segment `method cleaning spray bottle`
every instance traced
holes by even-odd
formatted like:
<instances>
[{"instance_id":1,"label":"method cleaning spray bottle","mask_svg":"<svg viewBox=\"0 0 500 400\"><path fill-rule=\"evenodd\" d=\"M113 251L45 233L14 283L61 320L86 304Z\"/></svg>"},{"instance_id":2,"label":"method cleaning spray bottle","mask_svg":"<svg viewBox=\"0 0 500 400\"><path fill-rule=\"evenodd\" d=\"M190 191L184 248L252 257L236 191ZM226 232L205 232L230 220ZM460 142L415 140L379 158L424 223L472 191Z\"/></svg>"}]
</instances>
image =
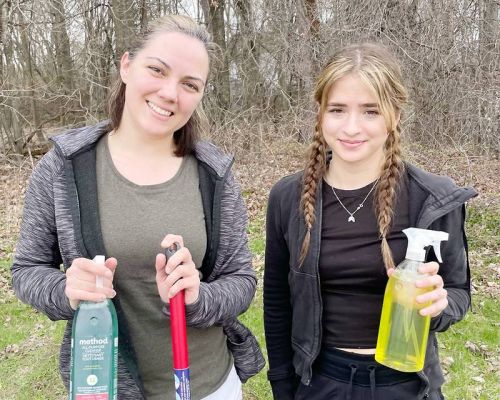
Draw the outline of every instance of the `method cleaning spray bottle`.
<instances>
[{"instance_id":1,"label":"method cleaning spray bottle","mask_svg":"<svg viewBox=\"0 0 500 400\"><path fill-rule=\"evenodd\" d=\"M426 276L418 272L419 265L425 261L426 247L432 246L438 261L442 262L440 250L440 242L448 240L448 233L444 232L413 228L402 230L408 238L408 246L405 260L398 265L389 280L386 287L382 310L375 356L375 360L381 364L403 372L417 372L423 369L430 323L430 316L421 316L418 311L430 305L430 303L416 303L416 297L431 290L430 288L417 288L414 283Z\"/></svg>"},{"instance_id":2,"label":"method cleaning spray bottle","mask_svg":"<svg viewBox=\"0 0 500 400\"><path fill-rule=\"evenodd\" d=\"M118 345L118 328L117 317L114 305L110 298L101 302L81 301L75 313L72 329L71 352L70 400L117 400L117 367ZM96 256L93 261L104 265L105 256ZM102 278L96 278L96 287L102 287Z\"/></svg>"}]
</instances>

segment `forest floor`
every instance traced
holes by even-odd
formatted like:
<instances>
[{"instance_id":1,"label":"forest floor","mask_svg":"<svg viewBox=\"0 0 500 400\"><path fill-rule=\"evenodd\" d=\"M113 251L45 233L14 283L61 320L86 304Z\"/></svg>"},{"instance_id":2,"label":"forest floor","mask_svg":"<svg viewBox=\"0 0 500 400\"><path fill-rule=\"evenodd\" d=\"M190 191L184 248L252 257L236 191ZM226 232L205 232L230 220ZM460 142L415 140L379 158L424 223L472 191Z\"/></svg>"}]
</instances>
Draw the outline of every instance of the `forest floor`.
<instances>
[{"instance_id":1,"label":"forest floor","mask_svg":"<svg viewBox=\"0 0 500 400\"><path fill-rule=\"evenodd\" d=\"M461 149L424 148L413 144L406 152L406 159L432 172L451 176L458 184L474 186L481 195L469 202L467 219L472 279L473 307L464 320L439 336L441 358L446 380L444 391L449 400L491 399L500 397L498 386L500 375L499 337L500 313L499 303L500 283L500 161ZM28 158L16 163L0 159L0 400L66 399L66 395L58 374L58 348L65 322L53 322L16 299L10 285L10 266L19 230L25 188L35 161ZM279 178L302 168L307 147L290 140L282 140L269 144L260 143L259 153L242 154L236 158L235 169L248 208L250 245L254 258L254 266L259 276L262 277L265 236L265 211L269 190ZM262 321L262 278L252 306L241 318L257 335L263 349L265 349ZM244 385L245 400L261 400L272 399L264 371Z\"/></svg>"}]
</instances>

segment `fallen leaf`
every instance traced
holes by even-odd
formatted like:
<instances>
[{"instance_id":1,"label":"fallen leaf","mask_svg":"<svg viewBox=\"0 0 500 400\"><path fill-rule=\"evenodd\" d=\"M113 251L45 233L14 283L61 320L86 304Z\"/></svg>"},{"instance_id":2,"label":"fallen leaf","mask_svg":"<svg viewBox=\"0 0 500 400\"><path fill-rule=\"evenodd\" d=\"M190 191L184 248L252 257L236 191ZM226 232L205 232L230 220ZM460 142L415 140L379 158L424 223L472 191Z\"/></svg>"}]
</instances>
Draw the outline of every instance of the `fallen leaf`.
<instances>
[{"instance_id":1,"label":"fallen leaf","mask_svg":"<svg viewBox=\"0 0 500 400\"><path fill-rule=\"evenodd\" d=\"M442 359L442 363L443 365L448 367L452 365L454 362L454 361L453 357L449 356L446 357Z\"/></svg>"}]
</instances>

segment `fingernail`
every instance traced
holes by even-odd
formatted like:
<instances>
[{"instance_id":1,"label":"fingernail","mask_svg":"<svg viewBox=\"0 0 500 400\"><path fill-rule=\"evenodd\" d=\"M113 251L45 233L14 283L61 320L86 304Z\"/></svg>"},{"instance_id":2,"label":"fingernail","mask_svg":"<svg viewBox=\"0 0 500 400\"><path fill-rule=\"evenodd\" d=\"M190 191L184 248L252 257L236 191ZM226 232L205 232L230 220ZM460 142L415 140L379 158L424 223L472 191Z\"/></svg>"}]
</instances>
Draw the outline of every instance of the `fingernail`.
<instances>
[{"instance_id":1,"label":"fingernail","mask_svg":"<svg viewBox=\"0 0 500 400\"><path fill-rule=\"evenodd\" d=\"M111 298L112 297L113 299L116 295L117 294L116 291L113 290Z\"/></svg>"}]
</instances>

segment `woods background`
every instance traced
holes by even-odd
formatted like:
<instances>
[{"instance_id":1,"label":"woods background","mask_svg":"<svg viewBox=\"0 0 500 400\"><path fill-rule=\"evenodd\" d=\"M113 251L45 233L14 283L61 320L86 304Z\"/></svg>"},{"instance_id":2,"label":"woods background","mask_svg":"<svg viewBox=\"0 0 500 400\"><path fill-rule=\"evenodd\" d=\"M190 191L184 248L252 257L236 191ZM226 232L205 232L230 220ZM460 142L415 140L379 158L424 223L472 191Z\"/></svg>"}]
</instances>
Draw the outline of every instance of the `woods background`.
<instances>
[{"instance_id":1,"label":"woods background","mask_svg":"<svg viewBox=\"0 0 500 400\"><path fill-rule=\"evenodd\" d=\"M407 137L434 146L445 143L498 157L500 150L499 127L500 105L500 25L499 20L500 0L332 0L208 0L186 1L134 0L0 0L0 156L11 158L31 152L53 132L62 128L95 122L106 117L105 108L107 89L115 74L121 54L127 49L128 38L145 28L150 20L167 13L188 14L207 26L221 51L204 100L207 113L212 123L211 138L231 151L259 152L262 141L279 137L290 137L303 142L310 136L315 114L311 93L316 74L338 47L355 41L374 40L384 43L395 52L403 65L411 100L404 118Z\"/></svg>"},{"instance_id":2,"label":"woods background","mask_svg":"<svg viewBox=\"0 0 500 400\"><path fill-rule=\"evenodd\" d=\"M304 154L314 123L316 109L312 101L312 87L318 72L337 48L355 41L375 40L395 51L403 66L411 101L404 115L405 159L429 171L450 176L461 185L473 185L481 194L468 205L467 221L474 306L462 322L439 335L439 349L446 380L444 391L448 400L487 400L500 398L498 382L500 367L500 218L500 95L500 0L209 0L177 1L149 0L0 0L0 400L64 400L68 398L58 373L58 351L66 321L53 322L16 298L11 286L10 270L20 226L25 188L31 172L40 155L48 149L47 137L68 127L84 125L106 118L105 108L107 89L115 76L120 56L127 49L128 38L145 28L150 20L167 13L188 14L207 26L221 50L204 97L205 109L211 123L210 138L238 157L235 167L249 215L249 243L257 276L262 277L264 267L265 211L269 189L279 178L303 167ZM262 278L255 299L241 319L255 333L265 353L262 307ZM270 400L272 396L265 369L243 386L245 400Z\"/></svg>"}]
</instances>

